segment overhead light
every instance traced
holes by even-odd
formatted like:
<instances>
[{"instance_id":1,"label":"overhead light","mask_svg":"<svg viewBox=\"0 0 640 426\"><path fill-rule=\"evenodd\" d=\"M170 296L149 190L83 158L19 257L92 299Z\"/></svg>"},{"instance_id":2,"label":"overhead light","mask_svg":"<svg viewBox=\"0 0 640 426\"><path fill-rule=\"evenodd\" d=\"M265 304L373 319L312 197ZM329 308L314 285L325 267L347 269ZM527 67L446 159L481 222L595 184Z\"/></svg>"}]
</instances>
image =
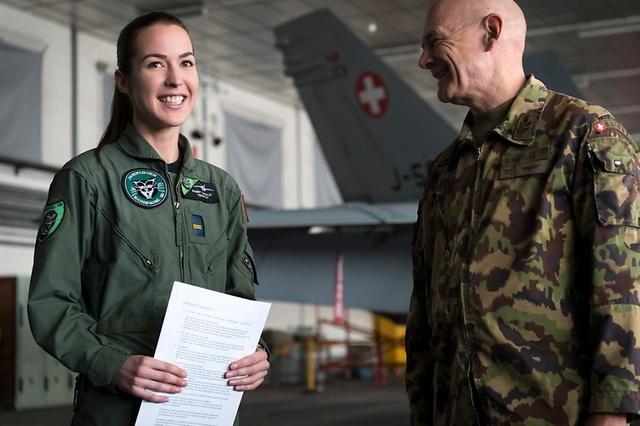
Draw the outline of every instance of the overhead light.
<instances>
[{"instance_id":1,"label":"overhead light","mask_svg":"<svg viewBox=\"0 0 640 426\"><path fill-rule=\"evenodd\" d=\"M311 226L308 230L308 234L311 235L327 234L331 233L335 233L335 228L333 227L321 226Z\"/></svg>"},{"instance_id":2,"label":"overhead light","mask_svg":"<svg viewBox=\"0 0 640 426\"><path fill-rule=\"evenodd\" d=\"M368 25L367 30L368 28L368 32L372 34L377 32L378 27L376 23L374 22L370 22Z\"/></svg>"},{"instance_id":3,"label":"overhead light","mask_svg":"<svg viewBox=\"0 0 640 426\"><path fill-rule=\"evenodd\" d=\"M601 35L607 35L612 33L608 31L613 31L628 32L627 27L632 27L640 24L640 15L632 15L619 18L606 19L594 21L580 22L535 28L529 28L527 31L527 38L573 32L582 33L587 33L586 37L595 37ZM633 31L638 31L634 29Z\"/></svg>"},{"instance_id":4,"label":"overhead light","mask_svg":"<svg viewBox=\"0 0 640 426\"><path fill-rule=\"evenodd\" d=\"M578 32L578 38L592 38L597 37L614 35L640 31L640 24L633 24L631 25L625 25L610 27L600 28L596 29L584 30Z\"/></svg>"}]
</instances>

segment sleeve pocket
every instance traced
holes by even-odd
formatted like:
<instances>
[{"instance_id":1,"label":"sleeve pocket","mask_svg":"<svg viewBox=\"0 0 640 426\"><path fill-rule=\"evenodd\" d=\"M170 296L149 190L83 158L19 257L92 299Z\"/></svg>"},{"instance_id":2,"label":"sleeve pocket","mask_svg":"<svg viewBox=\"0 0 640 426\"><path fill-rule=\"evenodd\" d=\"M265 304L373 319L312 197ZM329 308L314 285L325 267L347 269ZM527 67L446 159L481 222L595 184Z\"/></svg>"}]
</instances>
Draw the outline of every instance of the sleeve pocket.
<instances>
[{"instance_id":1,"label":"sleeve pocket","mask_svg":"<svg viewBox=\"0 0 640 426\"><path fill-rule=\"evenodd\" d=\"M640 227L640 204L638 182L638 170L636 154L631 152L618 138L602 138L588 144L588 153L594 172L594 196L598 218L603 225L622 225L636 227Z\"/></svg>"}]
</instances>

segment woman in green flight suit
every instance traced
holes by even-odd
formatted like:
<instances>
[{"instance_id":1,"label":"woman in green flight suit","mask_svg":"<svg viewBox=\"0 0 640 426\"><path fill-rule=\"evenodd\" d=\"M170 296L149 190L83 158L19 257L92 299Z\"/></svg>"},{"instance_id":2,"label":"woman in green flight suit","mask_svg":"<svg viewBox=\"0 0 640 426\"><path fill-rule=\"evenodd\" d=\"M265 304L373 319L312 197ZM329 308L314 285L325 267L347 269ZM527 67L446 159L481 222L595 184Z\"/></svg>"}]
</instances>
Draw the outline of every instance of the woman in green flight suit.
<instances>
[{"instance_id":1,"label":"woman in green flight suit","mask_svg":"<svg viewBox=\"0 0 640 426\"><path fill-rule=\"evenodd\" d=\"M247 237L245 208L237 185L227 173L193 157L188 141L178 132L195 104L198 91L196 62L189 34L181 20L164 13L152 13L136 18L123 29L118 40L116 81L111 120L97 148L84 153L66 163L53 179L38 236L28 306L31 328L37 343L78 375L72 425L133 425L141 400L163 403L169 399L154 392L176 393L189 384L186 370L153 357L172 284L176 280L252 299L257 278ZM266 353L260 346L255 353L232 363L225 375L235 390L253 390L263 382L269 367Z\"/></svg>"}]
</instances>

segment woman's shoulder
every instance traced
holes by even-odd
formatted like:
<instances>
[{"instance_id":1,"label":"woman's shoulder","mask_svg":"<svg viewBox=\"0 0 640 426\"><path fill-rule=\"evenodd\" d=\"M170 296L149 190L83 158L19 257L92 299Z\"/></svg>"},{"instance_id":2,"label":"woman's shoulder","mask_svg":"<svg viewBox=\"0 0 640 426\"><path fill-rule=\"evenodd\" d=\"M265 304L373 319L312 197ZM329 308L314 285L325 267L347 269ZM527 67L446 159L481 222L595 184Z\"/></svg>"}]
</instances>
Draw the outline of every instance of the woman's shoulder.
<instances>
[{"instance_id":1,"label":"woman's shoulder","mask_svg":"<svg viewBox=\"0 0 640 426\"><path fill-rule=\"evenodd\" d=\"M100 163L98 149L94 148L75 156L61 167L60 172L65 171L72 171L77 173L86 178L90 178Z\"/></svg>"},{"instance_id":2,"label":"woman's shoulder","mask_svg":"<svg viewBox=\"0 0 640 426\"><path fill-rule=\"evenodd\" d=\"M207 162L195 158L196 170L199 179L209 179L215 186L219 187L219 190L224 190L235 194L240 192L238 185L231 174L221 168Z\"/></svg>"}]
</instances>

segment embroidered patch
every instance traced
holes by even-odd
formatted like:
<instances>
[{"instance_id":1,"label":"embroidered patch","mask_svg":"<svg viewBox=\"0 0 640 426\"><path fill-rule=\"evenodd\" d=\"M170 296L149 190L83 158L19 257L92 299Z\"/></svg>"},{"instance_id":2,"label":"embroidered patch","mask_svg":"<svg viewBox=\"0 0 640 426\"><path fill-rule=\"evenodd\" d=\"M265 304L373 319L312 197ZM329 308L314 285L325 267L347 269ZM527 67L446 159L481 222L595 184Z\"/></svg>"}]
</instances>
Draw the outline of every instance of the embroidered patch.
<instances>
[{"instance_id":1,"label":"embroidered patch","mask_svg":"<svg viewBox=\"0 0 640 426\"><path fill-rule=\"evenodd\" d=\"M197 178L183 177L181 180L181 188L182 196L187 199L191 199L213 204L218 202L219 200L218 194L215 188L211 183L199 181Z\"/></svg>"},{"instance_id":2,"label":"embroidered patch","mask_svg":"<svg viewBox=\"0 0 640 426\"><path fill-rule=\"evenodd\" d=\"M551 166L551 161L549 148L531 148L527 149L523 148L513 152L506 152L502 158L499 179L508 179L536 174L544 174L548 172Z\"/></svg>"},{"instance_id":3,"label":"embroidered patch","mask_svg":"<svg viewBox=\"0 0 640 426\"><path fill-rule=\"evenodd\" d=\"M155 171L148 169L135 169L128 172L123 178L123 189L128 198L135 204L141 207L148 208L156 207L164 202L167 196L167 185L164 177Z\"/></svg>"},{"instance_id":4,"label":"embroidered patch","mask_svg":"<svg viewBox=\"0 0 640 426\"><path fill-rule=\"evenodd\" d=\"M537 123L539 117L540 111L536 110L531 110L525 114L521 115L518 120L517 124L513 133L513 140L528 140L532 138L535 132Z\"/></svg>"},{"instance_id":5,"label":"embroidered patch","mask_svg":"<svg viewBox=\"0 0 640 426\"><path fill-rule=\"evenodd\" d=\"M44 208L42 221L38 233L38 240L43 241L53 234L59 227L64 216L65 210L64 202L61 201L56 203L48 205Z\"/></svg>"},{"instance_id":6,"label":"embroidered patch","mask_svg":"<svg viewBox=\"0 0 640 426\"><path fill-rule=\"evenodd\" d=\"M201 215L193 214L192 215L192 231L194 236L201 237L205 237L205 230L204 223L203 219Z\"/></svg>"},{"instance_id":7,"label":"embroidered patch","mask_svg":"<svg viewBox=\"0 0 640 426\"><path fill-rule=\"evenodd\" d=\"M600 120L593 125L594 130L599 134L600 134L606 130L607 128L606 124Z\"/></svg>"}]
</instances>

